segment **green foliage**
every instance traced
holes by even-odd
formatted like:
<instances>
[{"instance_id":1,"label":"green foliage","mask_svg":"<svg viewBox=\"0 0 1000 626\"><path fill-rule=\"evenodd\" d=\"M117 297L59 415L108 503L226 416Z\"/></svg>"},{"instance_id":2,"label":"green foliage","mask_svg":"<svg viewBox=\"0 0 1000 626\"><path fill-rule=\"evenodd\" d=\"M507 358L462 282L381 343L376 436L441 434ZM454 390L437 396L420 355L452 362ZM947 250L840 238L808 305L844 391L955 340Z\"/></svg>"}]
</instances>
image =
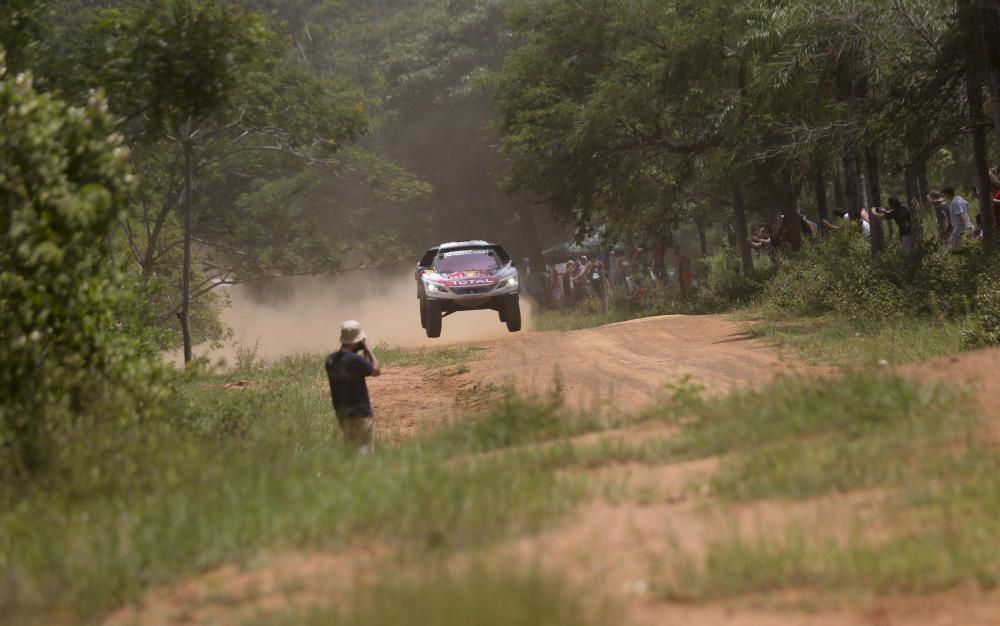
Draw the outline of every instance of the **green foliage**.
<instances>
[{"instance_id":1,"label":"green foliage","mask_svg":"<svg viewBox=\"0 0 1000 626\"><path fill-rule=\"evenodd\" d=\"M844 229L804 247L799 255L779 258L778 270L764 290L762 301L765 307L784 315L817 315L834 312L861 320L877 321L919 315L940 319L960 317L968 313L974 304L977 268L989 258L981 247L973 245L955 253L931 241L925 241L909 254L894 250L873 259L866 238L856 229Z\"/></svg>"},{"instance_id":2,"label":"green foliage","mask_svg":"<svg viewBox=\"0 0 1000 626\"><path fill-rule=\"evenodd\" d=\"M747 277L743 270L739 256L739 251L727 246L703 259L707 267L706 285L696 293L702 309L707 310L725 310L732 307L749 304L761 294L767 281L773 278L775 266L758 258L755 263L755 271L753 276Z\"/></svg>"},{"instance_id":3,"label":"green foliage","mask_svg":"<svg viewBox=\"0 0 1000 626\"><path fill-rule=\"evenodd\" d=\"M957 352L962 349L963 321L938 320L926 317L906 317L871 323L839 314L831 314L820 317L811 317L794 320L756 321L748 329L749 334L777 343L794 347L800 356L813 363L831 364L853 368L873 367L884 361L894 364L915 362Z\"/></svg>"},{"instance_id":4,"label":"green foliage","mask_svg":"<svg viewBox=\"0 0 1000 626\"><path fill-rule=\"evenodd\" d=\"M963 331L963 346L967 349L979 348L1000 345L1000 278L985 274L979 277L974 307L975 312L970 319L971 327Z\"/></svg>"},{"instance_id":5,"label":"green foliage","mask_svg":"<svg viewBox=\"0 0 1000 626\"><path fill-rule=\"evenodd\" d=\"M141 418L157 394L150 366L134 357L134 348L116 329L115 308L121 301L110 256L110 237L121 223L126 195L130 192L122 140L98 95L87 108L71 108L52 96L35 93L30 75L6 76L0 67L0 246L0 326L3 338L0 354L0 392L4 399L0 412L0 481L7 488L13 476L36 474L80 453L96 459L105 452L103 434Z\"/></svg>"}]
</instances>

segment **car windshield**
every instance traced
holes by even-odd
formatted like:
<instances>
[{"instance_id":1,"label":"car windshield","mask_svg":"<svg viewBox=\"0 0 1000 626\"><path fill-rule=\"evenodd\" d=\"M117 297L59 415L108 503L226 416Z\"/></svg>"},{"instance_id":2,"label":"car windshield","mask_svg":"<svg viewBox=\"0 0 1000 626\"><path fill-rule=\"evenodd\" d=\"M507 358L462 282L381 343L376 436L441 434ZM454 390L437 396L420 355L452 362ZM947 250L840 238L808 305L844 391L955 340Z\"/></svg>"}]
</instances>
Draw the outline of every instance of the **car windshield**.
<instances>
[{"instance_id":1,"label":"car windshield","mask_svg":"<svg viewBox=\"0 0 1000 626\"><path fill-rule=\"evenodd\" d=\"M464 271L496 271L499 267L497 259L491 252L480 251L460 251L444 254L441 258L438 265L438 273L447 274Z\"/></svg>"}]
</instances>

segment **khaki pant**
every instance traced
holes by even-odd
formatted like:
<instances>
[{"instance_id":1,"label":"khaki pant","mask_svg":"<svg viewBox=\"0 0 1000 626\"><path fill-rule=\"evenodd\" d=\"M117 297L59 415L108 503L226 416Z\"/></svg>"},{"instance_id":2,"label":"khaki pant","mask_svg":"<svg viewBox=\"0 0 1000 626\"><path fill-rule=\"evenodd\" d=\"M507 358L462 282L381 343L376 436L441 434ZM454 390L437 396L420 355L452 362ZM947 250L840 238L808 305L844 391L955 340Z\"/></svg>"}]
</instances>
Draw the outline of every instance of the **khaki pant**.
<instances>
[{"instance_id":1,"label":"khaki pant","mask_svg":"<svg viewBox=\"0 0 1000 626\"><path fill-rule=\"evenodd\" d=\"M337 419L342 432L346 446L356 450L361 454L367 454L372 451L374 442L374 418L368 417L363 418L351 418Z\"/></svg>"}]
</instances>

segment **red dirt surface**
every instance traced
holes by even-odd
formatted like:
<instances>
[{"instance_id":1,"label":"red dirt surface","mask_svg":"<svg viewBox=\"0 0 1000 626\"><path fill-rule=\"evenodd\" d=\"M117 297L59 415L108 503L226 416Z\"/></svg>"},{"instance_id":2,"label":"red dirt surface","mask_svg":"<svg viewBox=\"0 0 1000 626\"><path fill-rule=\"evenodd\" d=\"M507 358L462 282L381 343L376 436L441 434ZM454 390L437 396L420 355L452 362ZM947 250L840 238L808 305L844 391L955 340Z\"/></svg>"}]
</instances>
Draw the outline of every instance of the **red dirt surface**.
<instances>
[{"instance_id":1,"label":"red dirt surface","mask_svg":"<svg viewBox=\"0 0 1000 626\"><path fill-rule=\"evenodd\" d=\"M602 597L622 604L628 624L703 626L1000 626L1000 594L968 586L937 594L878 597L847 608L800 608L793 594L712 603L678 603L661 600L653 589L659 564L679 550L696 557L726 527L754 535L786 528L789 523L845 530L866 520L879 532L874 513L884 493L867 491L797 502L764 502L730 506L715 502L705 486L719 459L664 465L622 464L579 470L586 479L632 494L620 502L611 497L585 505L552 530L454 558L457 566L482 558L511 567L535 567L564 576L588 597ZM496 385L511 384L521 391L550 394L555 376L560 378L567 401L575 407L601 406L629 413L653 402L666 386L688 380L714 394L764 384L785 373L825 373L824 369L804 366L784 350L744 336L740 325L721 317L669 316L565 333L525 333L486 343L489 355L461 370L428 371L421 367L392 368L371 386L380 428L389 441L397 441L472 412L488 400ZM106 621L113 626L200 624L236 625L246 618L297 605L332 601L326 580L349 580L361 585L373 580L381 566L398 558L385 550L360 547L332 553L278 555L244 567L230 566L152 591L138 607L120 610ZM1000 442L1000 349L953 356L901 368L904 375L970 385ZM648 424L576 439L573 445L592 445L607 437L629 442L651 436ZM654 436L670 436L670 430L662 427Z\"/></svg>"}]
</instances>

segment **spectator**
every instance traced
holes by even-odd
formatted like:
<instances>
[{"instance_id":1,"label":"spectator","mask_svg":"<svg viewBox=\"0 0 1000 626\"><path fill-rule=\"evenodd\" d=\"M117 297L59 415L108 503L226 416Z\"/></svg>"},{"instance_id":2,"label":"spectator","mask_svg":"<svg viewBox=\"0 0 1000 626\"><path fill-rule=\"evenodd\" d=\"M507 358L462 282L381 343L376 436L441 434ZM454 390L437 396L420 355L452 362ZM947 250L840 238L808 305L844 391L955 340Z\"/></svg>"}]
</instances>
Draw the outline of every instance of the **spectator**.
<instances>
[{"instance_id":1,"label":"spectator","mask_svg":"<svg viewBox=\"0 0 1000 626\"><path fill-rule=\"evenodd\" d=\"M800 222L802 233L805 236L811 238L819 233L819 228L817 224L809 219L802 210L798 210L797 212Z\"/></svg>"},{"instance_id":2,"label":"spectator","mask_svg":"<svg viewBox=\"0 0 1000 626\"><path fill-rule=\"evenodd\" d=\"M947 240L951 231L951 224L948 207L947 203L943 194L935 189L928 193L927 197L935 213L939 238L943 241Z\"/></svg>"},{"instance_id":3,"label":"spectator","mask_svg":"<svg viewBox=\"0 0 1000 626\"><path fill-rule=\"evenodd\" d=\"M771 249L771 236L766 226L761 226L757 229L756 234L752 235L747 239L752 249L760 252Z\"/></svg>"},{"instance_id":4,"label":"spectator","mask_svg":"<svg viewBox=\"0 0 1000 626\"><path fill-rule=\"evenodd\" d=\"M603 299L604 293L604 285L606 277L604 267L602 261L598 260L592 264L589 274L590 276L590 284L592 292Z\"/></svg>"},{"instance_id":5,"label":"spectator","mask_svg":"<svg viewBox=\"0 0 1000 626\"><path fill-rule=\"evenodd\" d=\"M574 305L586 299L587 295L587 286L592 265L586 255L581 255L577 264L572 278L574 294Z\"/></svg>"},{"instance_id":6,"label":"spectator","mask_svg":"<svg viewBox=\"0 0 1000 626\"><path fill-rule=\"evenodd\" d=\"M565 306L570 307L574 306L576 302L576 298L574 286L573 277L576 271L576 265L575 261L571 259L566 264L565 271L562 276L564 299Z\"/></svg>"},{"instance_id":7,"label":"spectator","mask_svg":"<svg viewBox=\"0 0 1000 626\"><path fill-rule=\"evenodd\" d=\"M551 297L551 303L554 308L562 307L564 298L562 275L560 272L558 265L553 265L550 270L549 279L549 286Z\"/></svg>"},{"instance_id":8,"label":"spectator","mask_svg":"<svg viewBox=\"0 0 1000 626\"><path fill-rule=\"evenodd\" d=\"M959 245L966 231L971 231L973 227L968 213L969 203L963 198L957 195L953 187L946 187L942 192L949 209L949 216L951 227L949 242L954 247Z\"/></svg>"},{"instance_id":9,"label":"spectator","mask_svg":"<svg viewBox=\"0 0 1000 626\"><path fill-rule=\"evenodd\" d=\"M891 219L897 224L899 231L901 247L904 252L910 252L913 247L912 222L912 212L910 208L900 202L898 198L894 197L890 197L888 201L889 209L878 207L872 208L872 215L877 219Z\"/></svg>"},{"instance_id":10,"label":"spectator","mask_svg":"<svg viewBox=\"0 0 1000 626\"><path fill-rule=\"evenodd\" d=\"M870 237L871 233L870 217L869 213L867 209L861 209L861 225L864 235Z\"/></svg>"}]
</instances>

